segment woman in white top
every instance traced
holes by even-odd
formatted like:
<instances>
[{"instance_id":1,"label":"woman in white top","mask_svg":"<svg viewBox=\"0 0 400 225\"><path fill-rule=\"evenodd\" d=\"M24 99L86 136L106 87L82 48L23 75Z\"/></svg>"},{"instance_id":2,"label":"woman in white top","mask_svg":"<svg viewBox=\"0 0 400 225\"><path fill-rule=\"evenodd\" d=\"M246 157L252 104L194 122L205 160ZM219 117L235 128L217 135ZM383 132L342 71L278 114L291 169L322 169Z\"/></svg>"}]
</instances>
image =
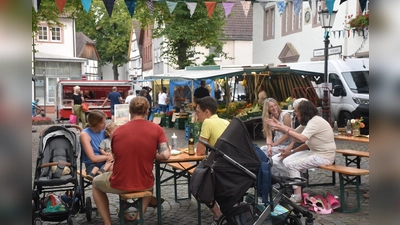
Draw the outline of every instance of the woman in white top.
<instances>
[{"instance_id":1,"label":"woman in white top","mask_svg":"<svg viewBox=\"0 0 400 225\"><path fill-rule=\"evenodd\" d=\"M277 101L273 98L268 98L264 100L262 119L263 123L263 131L266 138L266 144L267 149L263 146L261 149L267 150L266 154L271 157L281 152L279 149L283 149L287 147L290 143L291 139L280 140L284 135L285 133L278 130L274 130L266 123L267 119L275 118L277 120L281 123L289 127L291 126L291 117L289 113L282 111Z\"/></svg>"},{"instance_id":2,"label":"woman in white top","mask_svg":"<svg viewBox=\"0 0 400 225\"><path fill-rule=\"evenodd\" d=\"M166 113L167 111L168 106L168 102L167 89L164 87L162 87L162 91L158 94L158 104L160 111Z\"/></svg>"}]
</instances>

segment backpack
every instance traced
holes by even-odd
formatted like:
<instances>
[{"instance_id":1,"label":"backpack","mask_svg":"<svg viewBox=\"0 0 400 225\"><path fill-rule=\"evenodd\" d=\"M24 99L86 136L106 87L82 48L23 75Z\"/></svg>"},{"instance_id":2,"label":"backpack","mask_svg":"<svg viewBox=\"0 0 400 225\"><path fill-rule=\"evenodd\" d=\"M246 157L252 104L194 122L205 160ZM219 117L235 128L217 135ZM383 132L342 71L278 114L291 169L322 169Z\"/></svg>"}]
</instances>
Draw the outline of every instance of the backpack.
<instances>
[{"instance_id":1,"label":"backpack","mask_svg":"<svg viewBox=\"0 0 400 225\"><path fill-rule=\"evenodd\" d=\"M215 164L211 163L214 159L214 152L211 152L207 159L203 160L198 164L191 177L190 184L190 191L195 198L198 202L206 204L210 208L214 206L215 202L214 194L215 184L215 176L213 168Z\"/></svg>"}]
</instances>

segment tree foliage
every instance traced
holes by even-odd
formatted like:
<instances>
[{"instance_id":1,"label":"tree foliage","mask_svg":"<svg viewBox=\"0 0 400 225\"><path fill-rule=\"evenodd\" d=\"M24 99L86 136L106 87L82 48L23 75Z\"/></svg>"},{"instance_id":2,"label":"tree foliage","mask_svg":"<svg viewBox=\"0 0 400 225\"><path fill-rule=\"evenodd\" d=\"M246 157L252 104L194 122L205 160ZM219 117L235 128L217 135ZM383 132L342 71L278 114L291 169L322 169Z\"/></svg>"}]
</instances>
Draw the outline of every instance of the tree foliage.
<instances>
[{"instance_id":1,"label":"tree foliage","mask_svg":"<svg viewBox=\"0 0 400 225\"><path fill-rule=\"evenodd\" d=\"M122 66L128 62L127 56L129 45L130 35L132 24L130 16L124 1L122 0L116 0L114 6L111 18L108 14L102 0L93 0L89 13L82 11L77 14L76 28L78 32L82 32L96 42L96 47L100 56L99 66L110 64L112 64L114 80L118 80L118 67Z\"/></svg>"},{"instance_id":2,"label":"tree foliage","mask_svg":"<svg viewBox=\"0 0 400 225\"><path fill-rule=\"evenodd\" d=\"M220 40L225 37L222 28L225 24L225 19L223 7L216 6L211 18L209 18L204 1L196 0L197 4L197 8L191 17L189 10L184 2L179 2L171 15L165 2L157 2L155 5L154 14L155 24L159 25L153 29L153 37L157 38L164 37L164 41L162 43L163 57L167 59L170 65L175 66L177 65L179 69L184 69L186 66L193 65L193 57L202 52L195 52L195 46L202 46L207 48L214 47L216 53L221 53L222 57L226 57L226 53L221 52L224 43ZM138 15L137 19L144 24L141 17Z\"/></svg>"}]
</instances>

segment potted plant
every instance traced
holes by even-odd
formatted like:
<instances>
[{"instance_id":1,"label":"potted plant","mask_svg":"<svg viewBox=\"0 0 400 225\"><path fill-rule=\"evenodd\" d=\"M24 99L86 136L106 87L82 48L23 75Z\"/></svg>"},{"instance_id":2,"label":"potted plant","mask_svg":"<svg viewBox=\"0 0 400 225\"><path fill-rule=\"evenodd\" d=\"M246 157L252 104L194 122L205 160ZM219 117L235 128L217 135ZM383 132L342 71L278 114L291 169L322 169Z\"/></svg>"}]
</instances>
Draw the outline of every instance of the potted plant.
<instances>
[{"instance_id":1,"label":"potted plant","mask_svg":"<svg viewBox=\"0 0 400 225\"><path fill-rule=\"evenodd\" d=\"M346 18L345 22L346 24L346 28L350 30L350 29L354 29L358 31L360 31L364 29L365 28L369 27L369 15L368 13L366 14L360 14L355 17L353 17L353 14L345 17Z\"/></svg>"}]
</instances>

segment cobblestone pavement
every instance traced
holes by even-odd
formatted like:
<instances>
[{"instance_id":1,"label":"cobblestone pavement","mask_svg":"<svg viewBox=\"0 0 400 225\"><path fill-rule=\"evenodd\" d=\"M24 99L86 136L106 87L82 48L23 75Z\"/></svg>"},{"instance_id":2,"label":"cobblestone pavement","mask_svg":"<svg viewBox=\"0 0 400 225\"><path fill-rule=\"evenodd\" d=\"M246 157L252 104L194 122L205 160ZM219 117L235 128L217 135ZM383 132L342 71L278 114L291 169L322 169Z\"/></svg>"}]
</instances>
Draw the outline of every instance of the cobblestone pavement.
<instances>
[{"instance_id":1,"label":"cobblestone pavement","mask_svg":"<svg viewBox=\"0 0 400 225\"><path fill-rule=\"evenodd\" d=\"M168 225L178 224L181 225L188 225L197 224L197 203L194 199L175 202L174 197L173 180L162 186L162 197L166 200L162 205L162 214L163 224ZM361 197L361 212L349 213L334 212L328 215L321 215L314 213L314 225L344 225L359 224L357 225L369 224L369 200ZM313 195L324 195L329 192L336 196L340 195L338 176L336 176L336 186L330 186L307 187L303 190ZM32 178L36 164L36 160L40 131L46 126L32 126ZM325 182L331 181L331 173L317 169L314 171L310 171L309 174L310 183ZM357 150L368 151L368 144L355 143L344 141L337 141L337 148L342 149L353 149ZM174 132L178 137L178 147L187 147L184 130L177 130L173 128L164 128L169 140ZM114 224L120 224L117 216L118 210L118 199L117 195L109 194L111 215ZM96 210L93 210L92 219L89 223L86 219L85 214L81 214L75 215L79 224L102 224L102 220ZM145 215L145 222L150 225L157 224L157 210L149 207ZM202 205L202 224L211 224L212 220L212 215L206 206ZM355 188L346 188L346 195L347 200L352 207L355 203ZM361 177L361 192L363 193L369 189L369 175ZM183 197L188 195L187 185L179 185L178 190L178 194ZM337 154L336 159L336 164L344 165L344 158L341 154ZM361 168L369 169L369 159L362 158ZM260 138L253 142L261 146L266 142ZM66 224L66 220L62 222L44 222L44 224ZM89 186L85 191L86 195L92 197L91 189ZM131 212L134 213L134 209L130 208ZM126 224L132 224L127 221Z\"/></svg>"}]
</instances>

